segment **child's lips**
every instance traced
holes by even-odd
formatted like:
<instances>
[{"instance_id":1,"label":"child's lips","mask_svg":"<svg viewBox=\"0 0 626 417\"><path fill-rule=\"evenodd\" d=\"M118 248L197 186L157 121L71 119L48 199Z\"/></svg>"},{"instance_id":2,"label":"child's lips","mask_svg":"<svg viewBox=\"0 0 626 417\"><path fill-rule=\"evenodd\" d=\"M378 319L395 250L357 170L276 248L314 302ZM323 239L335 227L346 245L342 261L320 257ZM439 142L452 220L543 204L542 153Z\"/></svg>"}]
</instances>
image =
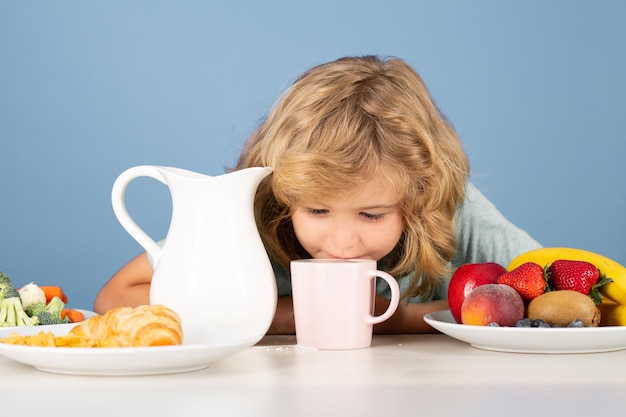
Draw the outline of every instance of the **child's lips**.
<instances>
[{"instance_id":1,"label":"child's lips","mask_svg":"<svg viewBox=\"0 0 626 417\"><path fill-rule=\"evenodd\" d=\"M360 256L343 257L339 256L329 255L329 258L332 259L342 260L355 259L367 259Z\"/></svg>"}]
</instances>

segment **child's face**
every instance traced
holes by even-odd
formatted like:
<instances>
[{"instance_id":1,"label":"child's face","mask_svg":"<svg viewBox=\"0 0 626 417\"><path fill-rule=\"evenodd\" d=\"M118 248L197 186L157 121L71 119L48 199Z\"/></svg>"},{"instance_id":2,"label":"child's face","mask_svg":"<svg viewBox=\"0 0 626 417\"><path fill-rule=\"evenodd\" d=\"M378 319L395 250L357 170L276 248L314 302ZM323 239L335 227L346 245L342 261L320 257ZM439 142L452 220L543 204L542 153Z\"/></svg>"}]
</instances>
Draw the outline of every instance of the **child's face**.
<instances>
[{"instance_id":1,"label":"child's face","mask_svg":"<svg viewBox=\"0 0 626 417\"><path fill-rule=\"evenodd\" d=\"M368 183L358 195L351 197L340 197L327 201L305 202L294 210L292 222L297 239L305 250L314 258L360 258L378 260L388 254L397 245L403 230L402 217L397 196L388 184L378 179L374 179Z\"/></svg>"}]
</instances>

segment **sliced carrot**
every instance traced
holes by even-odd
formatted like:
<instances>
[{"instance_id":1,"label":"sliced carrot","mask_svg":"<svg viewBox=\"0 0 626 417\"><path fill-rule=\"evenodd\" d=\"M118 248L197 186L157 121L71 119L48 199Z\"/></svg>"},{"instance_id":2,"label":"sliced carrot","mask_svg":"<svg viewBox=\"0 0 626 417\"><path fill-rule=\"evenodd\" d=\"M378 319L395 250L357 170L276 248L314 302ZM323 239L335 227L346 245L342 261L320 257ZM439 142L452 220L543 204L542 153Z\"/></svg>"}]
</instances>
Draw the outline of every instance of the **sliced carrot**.
<instances>
[{"instance_id":1,"label":"sliced carrot","mask_svg":"<svg viewBox=\"0 0 626 417\"><path fill-rule=\"evenodd\" d=\"M49 285L47 286L39 286L44 292L46 298L46 302L49 303L55 295L56 296L58 297L65 303L69 302L67 297L59 286L53 286Z\"/></svg>"},{"instance_id":2,"label":"sliced carrot","mask_svg":"<svg viewBox=\"0 0 626 417\"><path fill-rule=\"evenodd\" d=\"M85 319L84 315L81 311L70 309L63 309L61 313L61 318L69 317L70 321L70 322L74 323L84 321Z\"/></svg>"}]
</instances>

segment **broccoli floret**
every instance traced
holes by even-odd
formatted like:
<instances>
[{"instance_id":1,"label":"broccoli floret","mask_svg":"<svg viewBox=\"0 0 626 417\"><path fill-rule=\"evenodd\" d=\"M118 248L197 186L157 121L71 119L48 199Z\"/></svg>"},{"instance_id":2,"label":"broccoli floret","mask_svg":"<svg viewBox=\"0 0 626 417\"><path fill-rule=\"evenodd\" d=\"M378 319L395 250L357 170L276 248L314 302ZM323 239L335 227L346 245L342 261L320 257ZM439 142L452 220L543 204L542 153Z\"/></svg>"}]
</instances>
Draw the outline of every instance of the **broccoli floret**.
<instances>
[{"instance_id":1,"label":"broccoli floret","mask_svg":"<svg viewBox=\"0 0 626 417\"><path fill-rule=\"evenodd\" d=\"M2 272L0 270L0 283L2 283L8 281L10 282L10 280L8 276Z\"/></svg>"},{"instance_id":2,"label":"broccoli floret","mask_svg":"<svg viewBox=\"0 0 626 417\"><path fill-rule=\"evenodd\" d=\"M0 327L27 326L38 325L38 319L29 317L24 310L18 290L14 286L8 276L0 271Z\"/></svg>"},{"instance_id":3,"label":"broccoli floret","mask_svg":"<svg viewBox=\"0 0 626 417\"><path fill-rule=\"evenodd\" d=\"M0 273L0 300L2 300L16 297L20 298L18 290L14 286L8 276L1 272Z\"/></svg>"},{"instance_id":4,"label":"broccoli floret","mask_svg":"<svg viewBox=\"0 0 626 417\"><path fill-rule=\"evenodd\" d=\"M49 325L58 324L69 323L69 319L62 319L59 314L59 316L54 315L49 312L45 310L41 312L36 317L40 325Z\"/></svg>"},{"instance_id":5,"label":"broccoli floret","mask_svg":"<svg viewBox=\"0 0 626 417\"><path fill-rule=\"evenodd\" d=\"M6 283L4 284L0 284L0 300L14 298L20 298L19 293L15 287L10 283Z\"/></svg>"},{"instance_id":6,"label":"broccoli floret","mask_svg":"<svg viewBox=\"0 0 626 417\"><path fill-rule=\"evenodd\" d=\"M62 310L65 305L61 299L55 296L47 305L40 303L31 304L26 310L27 314L32 318L36 318L38 320L38 324L45 325L69 323L70 321L68 317L64 318L61 317Z\"/></svg>"},{"instance_id":7,"label":"broccoli floret","mask_svg":"<svg viewBox=\"0 0 626 417\"><path fill-rule=\"evenodd\" d=\"M42 311L44 311L46 307L46 303L35 303L30 305L25 308L26 313L31 317L36 316Z\"/></svg>"},{"instance_id":8,"label":"broccoli floret","mask_svg":"<svg viewBox=\"0 0 626 417\"><path fill-rule=\"evenodd\" d=\"M35 317L29 317L23 308L19 297L11 297L0 300L0 327L25 326L33 326L38 324L38 319Z\"/></svg>"}]
</instances>

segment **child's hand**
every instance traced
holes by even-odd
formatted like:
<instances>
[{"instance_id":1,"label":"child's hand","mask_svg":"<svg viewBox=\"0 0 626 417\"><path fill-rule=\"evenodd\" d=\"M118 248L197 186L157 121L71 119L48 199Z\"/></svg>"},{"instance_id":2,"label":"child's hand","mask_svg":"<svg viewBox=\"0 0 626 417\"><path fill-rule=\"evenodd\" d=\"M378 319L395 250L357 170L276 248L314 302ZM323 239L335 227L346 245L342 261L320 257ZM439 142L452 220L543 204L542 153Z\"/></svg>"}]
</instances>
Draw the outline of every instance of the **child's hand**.
<instances>
[{"instance_id":1,"label":"child's hand","mask_svg":"<svg viewBox=\"0 0 626 417\"><path fill-rule=\"evenodd\" d=\"M424 315L435 311L444 310L448 308L447 300L437 300L418 304L414 304L400 301L397 309L391 318L381 323L374 325L374 333L380 334L389 333L430 333L435 332L423 319ZM379 315L385 312L391 301L377 294L375 304L375 315Z\"/></svg>"}]
</instances>

